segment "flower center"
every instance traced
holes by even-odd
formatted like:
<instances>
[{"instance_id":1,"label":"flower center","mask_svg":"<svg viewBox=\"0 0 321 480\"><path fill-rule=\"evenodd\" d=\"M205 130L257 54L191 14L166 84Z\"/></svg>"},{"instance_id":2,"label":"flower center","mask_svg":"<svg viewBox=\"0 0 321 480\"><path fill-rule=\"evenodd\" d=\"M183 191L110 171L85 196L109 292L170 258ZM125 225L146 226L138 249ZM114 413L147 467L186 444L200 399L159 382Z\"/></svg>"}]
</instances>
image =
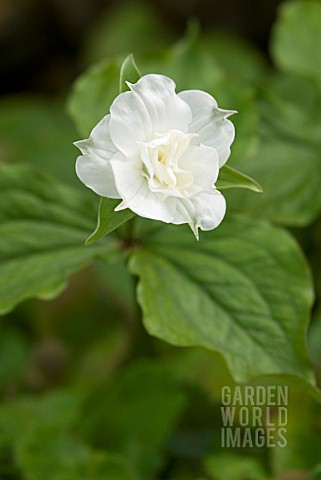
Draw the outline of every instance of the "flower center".
<instances>
[{"instance_id":1,"label":"flower center","mask_svg":"<svg viewBox=\"0 0 321 480\"><path fill-rule=\"evenodd\" d=\"M158 136L149 142L143 142L139 143L140 149L140 157L142 164L142 173L148 182L150 190L165 193L171 191L171 195L176 192L179 196L182 194L186 195L186 190L193 182L193 178L191 173L186 171L182 168L181 161L190 144L191 140L195 135L193 134L186 134L177 130L170 130L167 134Z\"/></svg>"}]
</instances>

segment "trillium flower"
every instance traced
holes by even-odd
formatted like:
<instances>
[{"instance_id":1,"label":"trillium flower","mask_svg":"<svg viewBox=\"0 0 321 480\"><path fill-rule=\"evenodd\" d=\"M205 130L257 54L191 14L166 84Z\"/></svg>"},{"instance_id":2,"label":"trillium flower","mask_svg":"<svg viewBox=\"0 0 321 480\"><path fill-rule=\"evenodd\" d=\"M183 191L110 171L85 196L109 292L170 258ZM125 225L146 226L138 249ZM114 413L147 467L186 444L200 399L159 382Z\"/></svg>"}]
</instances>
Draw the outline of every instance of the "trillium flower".
<instances>
[{"instance_id":1,"label":"trillium flower","mask_svg":"<svg viewBox=\"0 0 321 480\"><path fill-rule=\"evenodd\" d=\"M224 197L215 187L220 168L224 165L230 154L230 149L235 133L233 123L227 118L235 112L218 108L217 103L210 94L197 90L188 90L176 94L174 80L162 75L150 74L140 78L136 84L127 83L130 91L118 95L111 106L110 111L93 130L89 139L74 143L83 153L77 158L76 171L81 181L100 196L122 200L115 210L117 211L128 208L140 216L178 225L188 223L198 239L198 229L211 230L218 226L225 215L226 205Z\"/></svg>"}]
</instances>

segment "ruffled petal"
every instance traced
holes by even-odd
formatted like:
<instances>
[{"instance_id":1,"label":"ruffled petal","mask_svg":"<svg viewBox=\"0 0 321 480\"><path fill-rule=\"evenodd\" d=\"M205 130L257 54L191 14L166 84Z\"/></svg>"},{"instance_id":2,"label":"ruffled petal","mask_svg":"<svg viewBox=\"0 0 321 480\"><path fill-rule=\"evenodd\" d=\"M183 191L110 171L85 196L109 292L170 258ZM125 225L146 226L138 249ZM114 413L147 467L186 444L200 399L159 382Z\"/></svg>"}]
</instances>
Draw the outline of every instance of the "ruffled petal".
<instances>
[{"instance_id":1,"label":"ruffled petal","mask_svg":"<svg viewBox=\"0 0 321 480\"><path fill-rule=\"evenodd\" d=\"M97 148L103 149L110 152L115 152L118 150L114 144L111 139L109 127L111 117L110 113L103 118L91 132L90 137L94 143Z\"/></svg>"},{"instance_id":2,"label":"ruffled petal","mask_svg":"<svg viewBox=\"0 0 321 480\"><path fill-rule=\"evenodd\" d=\"M110 198L121 198L116 187L114 179L114 175L110 165L109 161L93 153L88 153L78 157L76 164L76 172L80 180L88 187L98 194L98 195Z\"/></svg>"},{"instance_id":3,"label":"ruffled petal","mask_svg":"<svg viewBox=\"0 0 321 480\"><path fill-rule=\"evenodd\" d=\"M116 209L116 211L128 208L140 216L169 223L172 221L175 210L176 199L171 197L164 200L161 196L150 190L147 180L142 176L142 170L133 163L118 161L113 161L112 166L117 187L123 201Z\"/></svg>"},{"instance_id":4,"label":"ruffled petal","mask_svg":"<svg viewBox=\"0 0 321 480\"><path fill-rule=\"evenodd\" d=\"M235 131L233 123L227 117L237 112L234 111L219 109L215 100L212 96L205 92L197 90L189 90L178 93L179 97L189 105L192 111L192 121L189 126L189 132L199 134L192 141L193 144L201 143L216 149L219 156L219 166L222 167L226 162L230 154L230 148L235 136Z\"/></svg>"},{"instance_id":5,"label":"ruffled petal","mask_svg":"<svg viewBox=\"0 0 321 480\"><path fill-rule=\"evenodd\" d=\"M207 192L203 192L189 198L177 199L176 209L172 223L179 224L188 223L197 239L198 239L198 229L200 228L205 231L214 229L220 224L224 217L226 210L226 204L225 199L221 193L213 189Z\"/></svg>"},{"instance_id":6,"label":"ruffled petal","mask_svg":"<svg viewBox=\"0 0 321 480\"><path fill-rule=\"evenodd\" d=\"M224 217L226 210L226 204L224 196L218 191L213 189L213 190L207 192L203 192L191 198L195 209L195 219L194 223L196 228L200 228L205 231L211 230L215 228L220 224Z\"/></svg>"},{"instance_id":7,"label":"ruffled petal","mask_svg":"<svg viewBox=\"0 0 321 480\"><path fill-rule=\"evenodd\" d=\"M128 157L138 155L139 149L137 142L143 142L150 139L152 135L152 123L147 109L144 103L140 97L132 92L126 92L119 95L114 101L110 108L111 116L109 127L112 140L116 147Z\"/></svg>"},{"instance_id":8,"label":"ruffled petal","mask_svg":"<svg viewBox=\"0 0 321 480\"><path fill-rule=\"evenodd\" d=\"M183 170L189 171L193 176L193 186L203 189L209 190L213 187L218 176L219 171L218 156L217 152L214 148L203 145L197 146L191 145L180 160L179 163L179 167Z\"/></svg>"},{"instance_id":9,"label":"ruffled petal","mask_svg":"<svg viewBox=\"0 0 321 480\"><path fill-rule=\"evenodd\" d=\"M192 119L192 114L188 105L176 94L175 90L176 86L173 80L163 75L150 74L144 76L135 84L128 83L129 88L142 99L148 111L152 122L154 133L161 134L166 133L170 130L178 130L184 133L188 133L188 125Z\"/></svg>"},{"instance_id":10,"label":"ruffled petal","mask_svg":"<svg viewBox=\"0 0 321 480\"><path fill-rule=\"evenodd\" d=\"M101 120L93 130L90 135L89 139L74 142L74 145L84 154L96 154L104 159L109 160L112 156L117 150L116 146L114 144L111 139L109 129L110 115L107 115Z\"/></svg>"},{"instance_id":11,"label":"ruffled petal","mask_svg":"<svg viewBox=\"0 0 321 480\"><path fill-rule=\"evenodd\" d=\"M128 156L132 156L138 154L138 149L137 142L147 142L162 134L174 129L184 132L188 132L188 125L192 119L191 109L175 92L175 83L169 78L162 75L151 74L142 77L136 84L128 84L131 91L119 95L115 100L110 108L111 118L109 126L112 140L121 151Z\"/></svg>"}]
</instances>

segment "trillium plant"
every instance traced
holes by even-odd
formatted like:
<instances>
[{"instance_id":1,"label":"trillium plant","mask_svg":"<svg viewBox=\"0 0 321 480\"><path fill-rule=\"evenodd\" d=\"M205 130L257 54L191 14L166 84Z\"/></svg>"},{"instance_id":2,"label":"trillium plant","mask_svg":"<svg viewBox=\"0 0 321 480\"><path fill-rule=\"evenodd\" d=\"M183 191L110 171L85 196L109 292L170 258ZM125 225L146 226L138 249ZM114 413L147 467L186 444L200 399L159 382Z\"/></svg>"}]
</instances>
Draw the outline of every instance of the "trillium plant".
<instances>
[{"instance_id":1,"label":"trillium plant","mask_svg":"<svg viewBox=\"0 0 321 480\"><path fill-rule=\"evenodd\" d=\"M300 275L293 274L284 263L284 250L300 264L300 255L292 239L285 233L257 219L242 218L226 211L225 190L240 188L262 193L262 188L255 180L226 164L231 156L231 147L235 139L235 128L230 118L237 111L220 108L214 97L216 93L196 89L176 89L175 79L165 74L147 72L142 76L130 54L120 68L119 92L91 131L89 138L75 143L81 152L77 159L76 170L79 179L100 197L97 227L86 241L88 251L105 248L113 258L125 251L127 269L138 281L136 291L144 325L149 334L178 346L200 346L221 353L237 380L244 381L259 375L286 373L312 379L301 333L303 317L297 309L288 313L289 317L297 318L291 326L286 321L283 308L289 308L289 296L297 295L303 311L309 308L309 299L297 285L302 275L307 279L309 275L303 264L299 265ZM188 225L199 241L199 230L205 231L197 245L184 224ZM300 338L295 348L289 338L294 329ZM81 80L73 98L84 98ZM276 290L274 280L283 287L281 293ZM275 353L275 342L282 347ZM281 330L280 323L285 322Z\"/></svg>"},{"instance_id":2,"label":"trillium plant","mask_svg":"<svg viewBox=\"0 0 321 480\"><path fill-rule=\"evenodd\" d=\"M276 190L269 192L278 170L267 128L289 128L292 124L286 121L274 127L271 118L277 118L264 106L269 122L263 137L272 153L264 156L264 142L260 155L250 157L254 142L249 140L257 112L248 106L249 90L226 75L220 77L206 51L197 52L189 41L151 62L145 57L140 58L141 75L131 54L121 64L118 59L102 63L86 72L76 82L70 97L69 110L85 140L75 142L81 153L76 160L76 170L80 183L73 170L69 185L43 172L21 165L2 165L0 182L8 194L0 212L3 217L0 251L2 262L0 313L6 313L23 300L32 297L51 300L62 291L73 274L91 264L95 272L103 272L108 299L111 291L116 291L132 321L125 325L125 356L138 349L137 336L141 323L149 335L145 340L153 345L152 336L174 346L219 353L236 382L246 382L255 377L281 374L298 378L314 391L314 377L306 349L305 330L313 299L313 290L309 268L296 241L287 231L269 222L272 209L277 219L299 218L285 201L274 211ZM273 173L262 174L273 159ZM257 172L262 185L248 175ZM295 187L296 200L301 190ZM96 208L99 218L95 227Z\"/></svg>"},{"instance_id":3,"label":"trillium plant","mask_svg":"<svg viewBox=\"0 0 321 480\"><path fill-rule=\"evenodd\" d=\"M321 4L319 0L288 0L281 3L269 48L270 58L243 40L209 29L200 33L194 26L175 45L169 45L168 28L149 12L153 3L131 4L111 12L85 47L82 58L92 64L73 84L65 107L58 99L23 96L3 98L0 104L0 189L0 408L0 478L40 480L198 480L285 479L298 474L312 480L320 477L321 416L318 410L321 396L316 379L321 379L321 267L319 241L321 237L321 58L316 49L321 41ZM138 63L124 53L133 50ZM278 443L285 429L285 444Z\"/></svg>"}]
</instances>

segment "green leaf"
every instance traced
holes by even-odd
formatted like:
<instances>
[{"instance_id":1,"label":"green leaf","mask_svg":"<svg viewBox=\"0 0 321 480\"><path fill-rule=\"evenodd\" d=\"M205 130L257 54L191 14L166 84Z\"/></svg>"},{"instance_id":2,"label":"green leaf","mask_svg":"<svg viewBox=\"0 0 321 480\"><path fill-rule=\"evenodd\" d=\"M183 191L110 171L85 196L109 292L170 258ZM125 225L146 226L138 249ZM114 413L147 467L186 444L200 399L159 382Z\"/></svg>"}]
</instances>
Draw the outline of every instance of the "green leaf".
<instances>
[{"instance_id":1,"label":"green leaf","mask_svg":"<svg viewBox=\"0 0 321 480\"><path fill-rule=\"evenodd\" d=\"M320 403L316 403L311 397L307 395L304 388L296 386L291 386L289 393L289 401L286 431L287 444L286 448L274 448L271 453L271 457L273 468L274 478L276 478L286 471L306 471L310 470L320 462L320 452L321 432L319 427L321 419L320 408ZM310 475L306 478L311 479L319 480L320 476L314 477Z\"/></svg>"},{"instance_id":2,"label":"green leaf","mask_svg":"<svg viewBox=\"0 0 321 480\"><path fill-rule=\"evenodd\" d=\"M252 178L238 171L227 165L224 165L220 170L218 179L216 183L216 187L218 190L222 190L234 188L242 188L254 191L255 192L262 192L263 190L261 186Z\"/></svg>"},{"instance_id":3,"label":"green leaf","mask_svg":"<svg viewBox=\"0 0 321 480\"><path fill-rule=\"evenodd\" d=\"M233 453L227 453L223 454L217 453L207 459L205 467L210 479L217 480L244 480L245 478L248 480L268 480L268 477L262 466L257 458Z\"/></svg>"},{"instance_id":4,"label":"green leaf","mask_svg":"<svg viewBox=\"0 0 321 480\"><path fill-rule=\"evenodd\" d=\"M109 113L109 109L113 101L119 93L119 73L121 65L121 61L105 61L92 67L83 75L78 78L74 85L69 98L67 106L67 110L77 126L81 135L87 138L92 130L103 117Z\"/></svg>"},{"instance_id":5,"label":"green leaf","mask_svg":"<svg viewBox=\"0 0 321 480\"><path fill-rule=\"evenodd\" d=\"M264 186L264 192L253 200L252 195L245 191L229 191L226 195L230 210L252 215L256 218L269 219L285 225L301 227L310 224L319 214L321 210L321 163L320 159L321 143L320 139L321 117L321 101L316 87L309 81L301 78L282 75L278 75L269 81L268 87L262 94L258 106L261 116L261 123L260 142L255 153L251 156L237 159L233 167L246 172Z\"/></svg>"},{"instance_id":6,"label":"green leaf","mask_svg":"<svg viewBox=\"0 0 321 480\"><path fill-rule=\"evenodd\" d=\"M210 55L214 57L218 64L222 68L229 78L237 78L237 82L242 82L246 85L252 84L256 86L261 84L270 72L265 58L262 52L257 49L243 38L237 36L233 36L232 32L226 33L214 31L210 31L205 33L201 39L202 46Z\"/></svg>"},{"instance_id":7,"label":"green leaf","mask_svg":"<svg viewBox=\"0 0 321 480\"><path fill-rule=\"evenodd\" d=\"M272 54L278 66L286 72L298 74L314 78L321 82L321 51L319 47L321 43L321 3L317 0L306 0L302 1L293 1L285 2L280 8L279 18L274 27L271 45Z\"/></svg>"},{"instance_id":8,"label":"green leaf","mask_svg":"<svg viewBox=\"0 0 321 480\"><path fill-rule=\"evenodd\" d=\"M128 209L122 210L118 212L114 211L116 207L120 201L118 200L101 197L99 208L97 226L95 230L89 237L86 241L86 244L89 245L93 243L114 230L135 216L135 213Z\"/></svg>"},{"instance_id":9,"label":"green leaf","mask_svg":"<svg viewBox=\"0 0 321 480\"><path fill-rule=\"evenodd\" d=\"M130 272L139 277L138 299L143 311L144 325L150 334L178 346L201 346L222 354L235 379L243 382L260 375L283 374L295 375L306 381L313 383L313 377L305 347L305 334L306 324L313 297L313 290L309 269L297 245L288 233L264 223L240 218L227 218L218 229L203 235L197 246L189 231L182 228L168 227L155 233L149 239L144 237L144 246L130 254Z\"/></svg>"},{"instance_id":10,"label":"green leaf","mask_svg":"<svg viewBox=\"0 0 321 480\"><path fill-rule=\"evenodd\" d=\"M0 344L0 391L4 389L8 385L12 385L18 383L22 380L30 354L30 347L26 339L16 331L12 329L6 329L2 327L1 329Z\"/></svg>"},{"instance_id":11,"label":"green leaf","mask_svg":"<svg viewBox=\"0 0 321 480\"><path fill-rule=\"evenodd\" d=\"M23 95L7 96L0 101L0 140L1 162L13 163L24 162L38 168L47 173L55 175L61 180L75 185L79 183L75 171L76 150L72 143L77 139L77 132L71 120L65 112L63 102L50 100L39 96Z\"/></svg>"},{"instance_id":12,"label":"green leaf","mask_svg":"<svg viewBox=\"0 0 321 480\"><path fill-rule=\"evenodd\" d=\"M15 454L18 466L26 474L26 478L33 480L41 480L45 478L49 480L88 480L89 478L93 480L137 480L137 476L132 467L123 457L109 453L92 451L89 447L67 431L63 431L55 427L44 424L33 429L23 436L15 449Z\"/></svg>"},{"instance_id":13,"label":"green leaf","mask_svg":"<svg viewBox=\"0 0 321 480\"><path fill-rule=\"evenodd\" d=\"M128 86L126 82L133 83L133 84L137 82L141 76L141 75L134 60L133 54L129 54L131 55L127 56L123 63L121 67L120 74L119 88L119 92L122 93L128 90Z\"/></svg>"},{"instance_id":14,"label":"green leaf","mask_svg":"<svg viewBox=\"0 0 321 480\"><path fill-rule=\"evenodd\" d=\"M26 298L34 297L46 299L52 298L62 291L71 275L89 264L96 258L102 257L107 258L115 252L115 247L111 243L88 248L83 245L86 234L91 227L91 222L87 220L92 217L93 205L85 199L73 187L67 187L47 175L21 165L0 167L0 187L2 191L0 202L0 312L5 313Z\"/></svg>"},{"instance_id":15,"label":"green leaf","mask_svg":"<svg viewBox=\"0 0 321 480\"><path fill-rule=\"evenodd\" d=\"M156 472L162 464L162 457L161 453L186 404L185 394L181 391L172 372L160 363L150 359L137 362L125 370L122 375L111 380L99 392L95 391L92 401L89 405L90 411L86 413L86 419L83 424L85 438L102 448L106 448L125 455L142 474L142 478L154 478ZM104 399L103 404L100 398Z\"/></svg>"}]
</instances>

